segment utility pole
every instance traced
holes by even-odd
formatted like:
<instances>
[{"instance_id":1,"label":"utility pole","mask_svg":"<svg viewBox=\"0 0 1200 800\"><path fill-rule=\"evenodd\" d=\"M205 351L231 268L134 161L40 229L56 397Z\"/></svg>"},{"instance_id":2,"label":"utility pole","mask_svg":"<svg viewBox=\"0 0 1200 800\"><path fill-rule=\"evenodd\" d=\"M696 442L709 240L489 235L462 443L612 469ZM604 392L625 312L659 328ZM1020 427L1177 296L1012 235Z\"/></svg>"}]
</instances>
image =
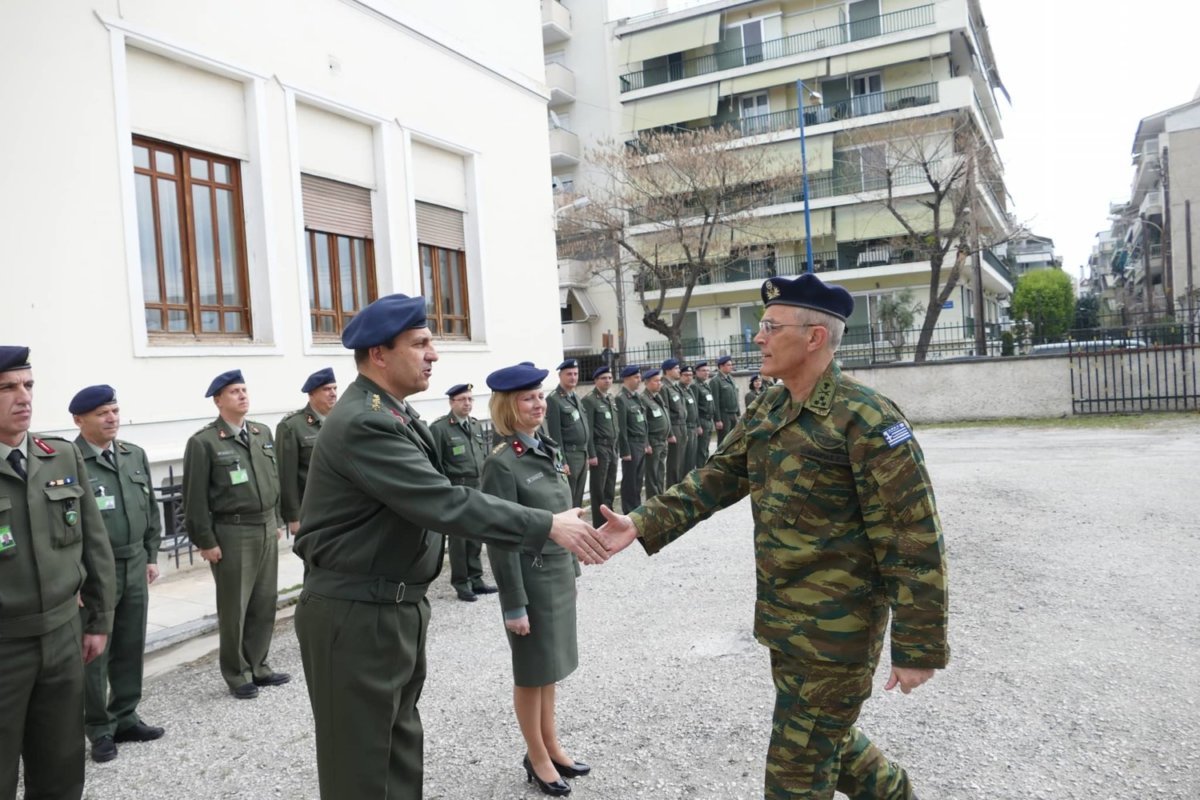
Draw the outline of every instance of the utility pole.
<instances>
[{"instance_id":1,"label":"utility pole","mask_svg":"<svg viewBox=\"0 0 1200 800\"><path fill-rule=\"evenodd\" d=\"M975 329L974 334L976 356L988 355L987 341L984 314L984 295L981 253L980 249L977 201L978 197L975 164L976 154L970 155L968 188L970 192L971 244L973 259L973 281L975 285L974 304Z\"/></svg>"},{"instance_id":2,"label":"utility pole","mask_svg":"<svg viewBox=\"0 0 1200 800\"><path fill-rule=\"evenodd\" d=\"M1164 223L1161 229L1161 257L1164 268L1164 291L1166 299L1166 311L1169 319L1174 319L1175 306L1171 238L1170 194L1169 177L1169 149L1164 147L1160 160L1160 180L1162 184Z\"/></svg>"}]
</instances>

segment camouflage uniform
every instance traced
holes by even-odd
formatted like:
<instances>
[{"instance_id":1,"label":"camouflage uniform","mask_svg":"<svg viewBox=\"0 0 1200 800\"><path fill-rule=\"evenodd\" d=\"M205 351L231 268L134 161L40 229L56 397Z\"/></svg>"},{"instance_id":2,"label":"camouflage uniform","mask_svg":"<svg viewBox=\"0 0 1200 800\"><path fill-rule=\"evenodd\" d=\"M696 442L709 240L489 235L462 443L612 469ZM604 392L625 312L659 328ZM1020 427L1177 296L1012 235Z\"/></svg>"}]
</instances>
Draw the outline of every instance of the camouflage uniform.
<instances>
[{"instance_id":1,"label":"camouflage uniform","mask_svg":"<svg viewBox=\"0 0 1200 800\"><path fill-rule=\"evenodd\" d=\"M948 661L946 568L939 520L922 454L903 415L889 400L830 365L804 403L793 403L785 386L769 388L728 436L706 466L631 514L647 553L654 554L704 518L750 494L753 499L757 584L755 635L770 650L777 696L766 770L765 798L832 798L835 788L853 797L908 798L912 794L905 771L888 761L852 723L869 694L891 608L891 657L895 667L942 668Z\"/></svg>"}]
</instances>

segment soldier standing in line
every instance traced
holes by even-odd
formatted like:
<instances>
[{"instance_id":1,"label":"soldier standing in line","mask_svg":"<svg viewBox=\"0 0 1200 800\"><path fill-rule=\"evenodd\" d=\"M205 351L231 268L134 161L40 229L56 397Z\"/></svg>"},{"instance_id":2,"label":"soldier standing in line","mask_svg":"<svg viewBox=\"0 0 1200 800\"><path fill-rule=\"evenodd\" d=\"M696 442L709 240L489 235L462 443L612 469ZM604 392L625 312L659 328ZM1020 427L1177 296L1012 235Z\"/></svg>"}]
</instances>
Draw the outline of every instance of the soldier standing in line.
<instances>
[{"instance_id":1,"label":"soldier standing in line","mask_svg":"<svg viewBox=\"0 0 1200 800\"><path fill-rule=\"evenodd\" d=\"M278 592L278 540L284 534L278 508L280 493L275 451L270 428L245 418L249 408L248 393L241 370L230 370L215 377L206 393L218 408L218 417L191 437L185 447L183 484L185 522L189 537L209 564L215 581L219 632L219 665L222 676L236 699L257 698L259 687L282 685L290 680L289 674L273 671L267 662L276 615Z\"/></svg>"},{"instance_id":2,"label":"soldier standing in line","mask_svg":"<svg viewBox=\"0 0 1200 800\"><path fill-rule=\"evenodd\" d=\"M276 426L275 443L280 485L280 504L289 535L295 535L299 528L299 514L312 452L323 422L337 400L337 382L332 368L325 368L310 375L300 390L310 399L304 408L285 415Z\"/></svg>"},{"instance_id":3,"label":"soldier standing in line","mask_svg":"<svg viewBox=\"0 0 1200 800\"><path fill-rule=\"evenodd\" d=\"M483 430L479 421L470 416L473 406L473 384L457 384L445 392L449 399L450 413L434 421L428 428L436 445L443 472L452 484L479 489L483 465L488 454ZM484 580L481 556L482 546L479 542L461 537L452 537L448 543L451 567L451 583L460 601L475 602L478 594L496 593L498 589Z\"/></svg>"},{"instance_id":4,"label":"soldier standing in line","mask_svg":"<svg viewBox=\"0 0 1200 800\"><path fill-rule=\"evenodd\" d=\"M615 401L608 392L613 383L612 370L605 365L594 370L592 377L595 388L582 401L584 415L590 431L588 456L590 469L591 502L593 525L598 527L605 522L600 510L601 505L613 506L615 499L617 463L618 416Z\"/></svg>"},{"instance_id":5,"label":"soldier standing in line","mask_svg":"<svg viewBox=\"0 0 1200 800\"><path fill-rule=\"evenodd\" d=\"M313 456L295 549L308 569L295 620L314 721L320 795L326 800L388 797L392 800L419 800L423 792L423 730L417 706L426 678L426 644L430 614L426 591L442 567L445 534L468 537L538 555L549 538L573 553L586 565L607 560L605 546L577 508L557 514L516 505L452 483L437 469L437 450L428 429L414 415L405 398L426 390L438 355L425 317L425 298L395 294L378 299L358 313L342 333L343 345L354 352L358 375L329 415Z\"/></svg>"},{"instance_id":6,"label":"soldier standing in line","mask_svg":"<svg viewBox=\"0 0 1200 800\"><path fill-rule=\"evenodd\" d=\"M645 471L645 490L647 499L661 493L666 487L669 439L671 432L671 423L660 369L650 369L641 374L644 385L641 399L646 420L648 440L651 450L648 456Z\"/></svg>"},{"instance_id":7,"label":"soldier standing in line","mask_svg":"<svg viewBox=\"0 0 1200 800\"><path fill-rule=\"evenodd\" d=\"M728 433L732 431L740 416L738 389L732 377L733 361L732 356L724 355L718 359L718 373L710 383L714 400L714 426L717 432L717 443L718 449Z\"/></svg>"},{"instance_id":8,"label":"soldier standing in line","mask_svg":"<svg viewBox=\"0 0 1200 800\"><path fill-rule=\"evenodd\" d=\"M694 369L689 365L683 365L680 370L680 379L679 386L684 400L685 408L684 442L682 450L682 457L683 461L681 475L685 475L697 466L696 455L696 444L699 431L699 414L693 387Z\"/></svg>"},{"instance_id":9,"label":"soldier standing in line","mask_svg":"<svg viewBox=\"0 0 1200 800\"><path fill-rule=\"evenodd\" d=\"M662 397L668 410L670 430L667 441L666 481L662 488L672 485L680 480L683 474L684 454L686 443L685 431L686 411L684 398L685 392L679 383L680 373L680 362L673 358L668 358L661 364L662 378Z\"/></svg>"},{"instance_id":10,"label":"soldier standing in line","mask_svg":"<svg viewBox=\"0 0 1200 800\"><path fill-rule=\"evenodd\" d=\"M20 765L23 761L25 797L53 800L79 800L84 786L84 665L102 655L112 626L115 603L115 573L111 546L96 504L86 494L87 471L81 453L66 439L30 436L34 380L27 347L0 346L0 641L0 798L15 799Z\"/></svg>"},{"instance_id":11,"label":"soldier standing in line","mask_svg":"<svg viewBox=\"0 0 1200 800\"><path fill-rule=\"evenodd\" d=\"M546 429L550 437L561 447L568 466L568 477L571 488L574 507L581 507L586 483L590 431L579 400L574 391L579 379L578 361L572 357L558 364L559 384L547 397L549 407L546 416Z\"/></svg>"},{"instance_id":12,"label":"soldier standing in line","mask_svg":"<svg viewBox=\"0 0 1200 800\"><path fill-rule=\"evenodd\" d=\"M693 366L696 378L691 387L697 404L699 423L696 444L694 462L696 466L702 466L707 462L710 452L712 434L714 427L714 416L715 400L709 384L709 368L707 362L700 362Z\"/></svg>"},{"instance_id":13,"label":"soldier standing in line","mask_svg":"<svg viewBox=\"0 0 1200 800\"><path fill-rule=\"evenodd\" d=\"M112 632L105 652L85 667L85 732L90 742L92 761L105 762L118 756L117 743L152 741L164 736L164 728L145 724L136 711L142 695L144 656L149 600L148 587L159 575L157 561L162 532L161 520L155 499L148 458L140 447L116 438L120 429L120 410L114 389L106 384L83 388L72 398L68 409L81 432L74 442L83 456L88 475L88 496L93 497L107 530L115 562L116 605Z\"/></svg>"},{"instance_id":14,"label":"soldier standing in line","mask_svg":"<svg viewBox=\"0 0 1200 800\"><path fill-rule=\"evenodd\" d=\"M647 553L656 553L701 520L751 494L753 502L758 590L755 618L755 637L768 648L777 696L766 764L764 797L768 800L831 800L837 790L852 798L914 799L908 774L880 752L854 723L869 695L891 613L891 672L884 690L900 687L905 695L934 676L949 661L946 565L940 522L923 456L906 419L890 400L842 372L833 358L853 309L853 298L842 288L805 274L794 280L775 277L763 283L764 314L755 340L763 352L763 374L783 378L783 385L770 387L703 468L626 517L606 512L613 553L639 537Z\"/></svg>"},{"instance_id":15,"label":"soldier standing in line","mask_svg":"<svg viewBox=\"0 0 1200 800\"><path fill-rule=\"evenodd\" d=\"M622 509L627 512L640 505L645 474L646 459L653 452L649 442L645 407L637 390L641 380L638 366L627 366L620 373L623 385L616 398L616 405L618 417L618 449L622 464L621 491Z\"/></svg>"}]
</instances>

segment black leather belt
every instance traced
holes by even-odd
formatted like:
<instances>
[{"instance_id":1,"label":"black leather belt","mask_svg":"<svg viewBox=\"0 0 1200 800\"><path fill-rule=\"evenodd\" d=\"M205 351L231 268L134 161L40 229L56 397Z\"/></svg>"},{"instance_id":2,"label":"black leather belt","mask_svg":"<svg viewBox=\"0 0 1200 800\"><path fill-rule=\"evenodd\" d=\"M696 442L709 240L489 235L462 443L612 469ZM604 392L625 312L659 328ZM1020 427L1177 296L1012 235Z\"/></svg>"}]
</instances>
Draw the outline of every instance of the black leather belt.
<instances>
[{"instance_id":1,"label":"black leather belt","mask_svg":"<svg viewBox=\"0 0 1200 800\"><path fill-rule=\"evenodd\" d=\"M230 524L245 524L249 525L265 523L269 521L274 521L275 516L273 511L265 512L254 512L234 514L232 513L213 513L212 518L215 523Z\"/></svg>"},{"instance_id":2,"label":"black leather belt","mask_svg":"<svg viewBox=\"0 0 1200 800\"><path fill-rule=\"evenodd\" d=\"M454 485L460 485L474 487L479 487L479 478L477 477L452 476L447 479Z\"/></svg>"}]
</instances>

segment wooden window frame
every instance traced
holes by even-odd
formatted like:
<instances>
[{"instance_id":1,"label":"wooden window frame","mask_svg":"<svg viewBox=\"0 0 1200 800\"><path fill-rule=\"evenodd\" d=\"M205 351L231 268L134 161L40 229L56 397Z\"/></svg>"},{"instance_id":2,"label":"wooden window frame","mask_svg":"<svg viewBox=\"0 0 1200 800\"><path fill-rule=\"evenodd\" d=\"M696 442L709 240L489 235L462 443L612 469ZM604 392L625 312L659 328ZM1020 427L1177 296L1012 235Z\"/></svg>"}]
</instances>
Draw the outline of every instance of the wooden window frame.
<instances>
[{"instance_id":1,"label":"wooden window frame","mask_svg":"<svg viewBox=\"0 0 1200 800\"><path fill-rule=\"evenodd\" d=\"M131 147L146 147L151 153L150 168L134 166L135 174L150 177L152 213L154 227L155 259L158 272L159 297L157 301L142 300L145 311L157 311L160 315L160 329L147 331L155 339L175 341L185 337L209 341L215 338L242 340L253 338L250 304L246 232L240 165L238 160L142 136L133 136ZM174 182L180 227L178 231L183 272L185 304L166 302L166 271L162 248L162 227L158 185L160 179ZM206 187L210 198L210 215L213 239L213 257L216 304L202 304L200 296L194 202L191 191L194 186ZM240 305L226 305L219 301L223 296L223 280L216 206L217 188L230 191L232 200L233 236L232 248L239 261L235 274L242 301ZM169 153L176 161L176 174L168 174L156 170L155 152ZM188 331L170 331L170 311L186 311L189 327ZM208 162L210 178L204 179L193 176L191 163L194 158ZM201 318L204 312L217 313L218 331L202 331ZM229 313L239 314L241 330L227 331L225 317ZM216 163L228 167L230 178L228 182L217 181L213 167Z\"/></svg>"},{"instance_id":2,"label":"wooden window frame","mask_svg":"<svg viewBox=\"0 0 1200 800\"><path fill-rule=\"evenodd\" d=\"M366 287L367 303L373 302L378 297L373 242L370 238L353 236L306 228L306 256L308 260L310 288L310 322L312 334L315 342L331 341L338 342L345 327L362 308L356 308L349 312L343 310L339 260L337 244L339 238L350 241L352 293L356 301L358 296L358 274L356 270L354 241L364 243ZM332 310L320 308L320 283L317 272L319 263L315 257L317 250L317 236L325 236L330 272L330 281ZM320 319L330 318L334 319L334 331L323 331L319 329Z\"/></svg>"},{"instance_id":3,"label":"wooden window frame","mask_svg":"<svg viewBox=\"0 0 1200 800\"><path fill-rule=\"evenodd\" d=\"M427 298L427 315L434 338L457 340L471 340L470 297L466 256L465 251L446 248L418 242L421 271L422 293ZM448 314L443 309L443 288L441 284L440 254L444 254L456 261L463 298L462 314ZM427 251L434 257L432 273L433 287L426 286L424 265ZM446 322L462 320L464 333L446 334Z\"/></svg>"}]
</instances>

